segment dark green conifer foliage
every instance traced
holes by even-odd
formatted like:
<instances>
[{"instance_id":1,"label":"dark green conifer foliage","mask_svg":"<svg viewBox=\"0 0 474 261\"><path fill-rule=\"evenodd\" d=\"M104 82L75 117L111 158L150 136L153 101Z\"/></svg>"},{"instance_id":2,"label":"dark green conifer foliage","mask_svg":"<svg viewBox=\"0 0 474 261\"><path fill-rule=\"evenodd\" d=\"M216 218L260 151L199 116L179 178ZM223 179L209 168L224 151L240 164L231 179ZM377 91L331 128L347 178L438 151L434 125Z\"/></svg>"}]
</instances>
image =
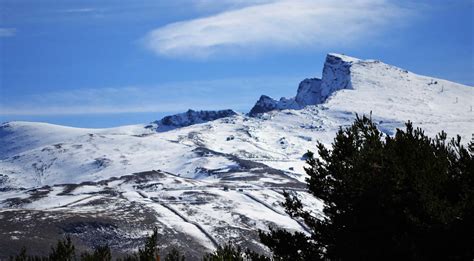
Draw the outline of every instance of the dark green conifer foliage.
<instances>
[{"instance_id":1,"label":"dark green conifer foliage","mask_svg":"<svg viewBox=\"0 0 474 261\"><path fill-rule=\"evenodd\" d=\"M144 248L139 248L138 254L139 258L140 261L155 261L159 253L159 250L157 246L158 232L156 227L155 227L152 234L146 239Z\"/></svg>"},{"instance_id":2,"label":"dark green conifer foliage","mask_svg":"<svg viewBox=\"0 0 474 261\"><path fill-rule=\"evenodd\" d=\"M92 254L87 252L82 254L81 257L81 261L108 261L112 260L111 252L109 246L107 245L103 246L100 246L95 248Z\"/></svg>"},{"instance_id":3,"label":"dark green conifer foliage","mask_svg":"<svg viewBox=\"0 0 474 261\"><path fill-rule=\"evenodd\" d=\"M158 232L157 228L155 227L152 234L145 239L145 247L143 248L139 248L138 253L135 253L131 255L127 255L127 256L121 259L117 259L120 261L155 261L159 255L159 250L157 246Z\"/></svg>"},{"instance_id":4,"label":"dark green conifer foliage","mask_svg":"<svg viewBox=\"0 0 474 261\"><path fill-rule=\"evenodd\" d=\"M251 261L271 261L271 259L270 258L266 256L255 252L247 248L245 252L246 260Z\"/></svg>"},{"instance_id":5,"label":"dark green conifer foliage","mask_svg":"<svg viewBox=\"0 0 474 261\"><path fill-rule=\"evenodd\" d=\"M295 233L291 233L285 230L277 229L270 229L270 233L268 234L260 231L259 235L261 242L271 249L273 250L273 258L276 260L296 260L294 261L303 260L318 260L319 253L313 244L309 242L308 238L305 234L297 232Z\"/></svg>"},{"instance_id":6,"label":"dark green conifer foliage","mask_svg":"<svg viewBox=\"0 0 474 261\"><path fill-rule=\"evenodd\" d=\"M245 251L239 246L237 246L230 242L226 244L219 246L214 252L204 255L203 260L206 261L270 261L271 259L264 255L259 254L249 249L245 249Z\"/></svg>"},{"instance_id":7,"label":"dark green conifer foliage","mask_svg":"<svg viewBox=\"0 0 474 261\"><path fill-rule=\"evenodd\" d=\"M446 133L442 132L433 139L427 137L421 129L414 129L412 123L408 122L405 130L398 130L393 137L384 137L368 117L357 118L353 125L345 129L339 129L331 150L319 143L317 147L319 158L314 157L313 153L308 153L306 173L310 176L307 180L309 191L316 197L324 201L324 218L318 220L310 210L304 209L299 199L287 193L284 205L291 216L302 219L311 230L311 237L296 233L292 234L282 230L273 230L268 234L260 232L262 242L272 249L276 258L299 260L413 260L472 260L474 256L474 177L473 142L467 148L461 145L460 136L448 142Z\"/></svg>"},{"instance_id":8,"label":"dark green conifer foliage","mask_svg":"<svg viewBox=\"0 0 474 261\"><path fill-rule=\"evenodd\" d=\"M204 261L244 261L244 253L240 247L238 246L236 247L229 243L230 244L226 244L223 246L218 246L218 248L212 253L206 254L203 258Z\"/></svg>"},{"instance_id":9,"label":"dark green conifer foliage","mask_svg":"<svg viewBox=\"0 0 474 261\"><path fill-rule=\"evenodd\" d=\"M10 259L12 261L26 261L28 260L27 251L26 247L24 246L23 246L20 251L20 252L17 256L13 257L14 256L10 257Z\"/></svg>"},{"instance_id":10,"label":"dark green conifer foliage","mask_svg":"<svg viewBox=\"0 0 474 261\"><path fill-rule=\"evenodd\" d=\"M46 261L50 260L46 257L34 256L27 255L27 248L23 246L21 249L19 254L15 256L10 257L10 261Z\"/></svg>"},{"instance_id":11,"label":"dark green conifer foliage","mask_svg":"<svg viewBox=\"0 0 474 261\"><path fill-rule=\"evenodd\" d=\"M185 256L181 254L181 252L175 248L173 248L166 256L164 260L165 261L183 261L185 260Z\"/></svg>"},{"instance_id":12,"label":"dark green conifer foliage","mask_svg":"<svg viewBox=\"0 0 474 261\"><path fill-rule=\"evenodd\" d=\"M75 259L75 248L69 236L67 236L65 240L59 240L55 248L53 247L49 256L49 260L52 261L71 261Z\"/></svg>"}]
</instances>

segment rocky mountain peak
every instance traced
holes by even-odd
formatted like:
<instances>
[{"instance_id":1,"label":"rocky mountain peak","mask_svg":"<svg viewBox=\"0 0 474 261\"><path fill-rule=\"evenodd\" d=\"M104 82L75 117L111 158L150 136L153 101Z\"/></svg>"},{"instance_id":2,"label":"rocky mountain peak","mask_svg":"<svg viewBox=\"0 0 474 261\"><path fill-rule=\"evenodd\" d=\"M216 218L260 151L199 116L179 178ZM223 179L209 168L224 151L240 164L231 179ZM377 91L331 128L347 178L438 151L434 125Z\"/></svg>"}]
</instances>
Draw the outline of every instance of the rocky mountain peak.
<instances>
[{"instance_id":1,"label":"rocky mountain peak","mask_svg":"<svg viewBox=\"0 0 474 261\"><path fill-rule=\"evenodd\" d=\"M305 79L299 84L295 98L282 98L278 101L264 95L262 95L249 113L250 116L255 116L262 113L274 110L291 109L301 109L308 105L314 105L323 103L334 92L341 89L348 89L352 88L351 84L350 69L353 64L362 62L362 60L344 55L331 53L327 55L323 70L322 79L314 78Z\"/></svg>"}]
</instances>

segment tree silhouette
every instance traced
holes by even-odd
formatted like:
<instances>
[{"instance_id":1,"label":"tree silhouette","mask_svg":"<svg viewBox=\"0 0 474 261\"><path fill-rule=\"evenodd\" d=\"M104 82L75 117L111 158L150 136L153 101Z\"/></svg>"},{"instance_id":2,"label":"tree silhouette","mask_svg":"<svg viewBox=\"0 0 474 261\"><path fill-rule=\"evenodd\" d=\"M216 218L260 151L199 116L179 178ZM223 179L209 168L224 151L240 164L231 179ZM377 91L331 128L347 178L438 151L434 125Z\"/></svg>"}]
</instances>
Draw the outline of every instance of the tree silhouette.
<instances>
[{"instance_id":1,"label":"tree silhouette","mask_svg":"<svg viewBox=\"0 0 474 261\"><path fill-rule=\"evenodd\" d=\"M260 232L261 241L272 250L276 259L309 260L462 260L473 258L474 234L474 177L473 142L467 148L462 145L460 137L448 141L446 133L442 132L433 139L427 137L421 129L414 129L412 123L408 122L405 131L398 129L393 137L383 135L369 117L357 118L351 127L339 130L330 150L319 142L317 146L319 157L315 157L313 153L307 153L307 184L310 193L324 202L323 218L316 218L313 210L304 208L302 202L295 196L285 192L286 202L283 204L290 215L303 220L311 230L311 236L300 233L290 233L280 229L274 229L268 233Z\"/></svg>"},{"instance_id":2,"label":"tree silhouette","mask_svg":"<svg viewBox=\"0 0 474 261\"><path fill-rule=\"evenodd\" d=\"M75 259L75 248L69 236L67 236L65 240L59 240L55 248L53 247L49 256L49 260L52 261L71 261Z\"/></svg>"},{"instance_id":3,"label":"tree silhouette","mask_svg":"<svg viewBox=\"0 0 474 261\"><path fill-rule=\"evenodd\" d=\"M88 252L82 254L81 257L81 261L108 261L112 260L111 252L109 246L107 245L103 246L96 247L92 253L88 253Z\"/></svg>"}]
</instances>

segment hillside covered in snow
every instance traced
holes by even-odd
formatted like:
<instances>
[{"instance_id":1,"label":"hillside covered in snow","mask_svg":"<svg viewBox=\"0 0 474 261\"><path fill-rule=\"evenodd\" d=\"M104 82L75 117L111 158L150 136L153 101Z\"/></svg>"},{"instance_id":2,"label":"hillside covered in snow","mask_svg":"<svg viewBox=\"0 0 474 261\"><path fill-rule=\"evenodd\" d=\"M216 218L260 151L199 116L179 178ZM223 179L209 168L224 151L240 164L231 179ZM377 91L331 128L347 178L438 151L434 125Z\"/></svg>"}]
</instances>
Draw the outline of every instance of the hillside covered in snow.
<instances>
[{"instance_id":1,"label":"hillside covered in snow","mask_svg":"<svg viewBox=\"0 0 474 261\"><path fill-rule=\"evenodd\" d=\"M472 138L474 127L474 88L444 80L423 76L374 60L362 60L338 54L329 54L326 59L321 79L311 78L300 82L295 97L276 100L263 95L247 115L231 111L190 111L145 124L106 129L85 129L30 122L8 122L0 125L0 215L2 236L0 252L9 254L7 249L20 242L27 242L32 235L48 231L44 236L70 233L85 246L89 246L106 235L118 242L127 242L126 247L133 248L143 235L143 228L158 226L160 233L173 240L168 241L192 250L196 256L230 239L240 244L262 252L266 251L258 241L255 228L266 230L270 225L277 225L291 230L305 232L305 227L298 221L287 215L279 204L283 190L292 191L307 199L304 203L321 209L322 202L311 198L305 190L304 155L307 150L315 150L317 140L329 146L338 128L352 124L356 114L369 114L387 136L409 120L432 136L443 130L451 136L459 134L466 143ZM32 228L25 230L22 225L33 222ZM35 250L41 252L42 245Z\"/></svg>"}]
</instances>

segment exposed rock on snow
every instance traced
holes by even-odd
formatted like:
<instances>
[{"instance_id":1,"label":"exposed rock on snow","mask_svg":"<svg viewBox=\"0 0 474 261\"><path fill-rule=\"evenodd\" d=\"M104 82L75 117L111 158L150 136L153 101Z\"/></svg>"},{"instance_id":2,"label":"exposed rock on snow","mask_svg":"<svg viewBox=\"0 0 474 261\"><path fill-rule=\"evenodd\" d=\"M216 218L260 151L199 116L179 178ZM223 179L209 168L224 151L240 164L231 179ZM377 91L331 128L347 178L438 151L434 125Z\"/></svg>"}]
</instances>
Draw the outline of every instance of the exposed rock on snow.
<instances>
[{"instance_id":1,"label":"exposed rock on snow","mask_svg":"<svg viewBox=\"0 0 474 261\"><path fill-rule=\"evenodd\" d=\"M409 119L432 136L443 130L452 135L460 134L466 142L470 139L474 123L473 112L469 109L473 104L474 88L443 80L417 75L402 69L373 60L362 60L338 54L329 54L326 59L322 79L306 79L301 82L295 98L276 101L267 96L262 96L249 115L266 114L257 118L240 115L231 110L213 111L188 111L184 113L168 116L147 126L137 125L106 129L81 129L41 123L13 122L0 125L0 163L1 187L32 187L69 182L83 182L154 169L161 169L190 178L196 178L197 169L206 169L213 173L218 173L237 164L225 157L203 157L192 150L202 147L248 160L258 161L274 168L286 171L291 165L300 176L296 179L304 181L302 154L314 147L317 140L329 145L338 128L349 124L353 121L355 113L364 114L372 113L373 118L378 121L380 130L389 135ZM283 145L279 139L283 134L286 138Z\"/></svg>"},{"instance_id":2,"label":"exposed rock on snow","mask_svg":"<svg viewBox=\"0 0 474 261\"><path fill-rule=\"evenodd\" d=\"M262 95L254 106L249 113L250 116L254 116L262 113L278 109L279 108L278 103L279 102L275 100L268 96L264 95Z\"/></svg>"},{"instance_id":3,"label":"exposed rock on snow","mask_svg":"<svg viewBox=\"0 0 474 261\"><path fill-rule=\"evenodd\" d=\"M304 233L304 229L283 211L278 202L283 200L281 190L294 191L304 198L303 203L321 208L322 203L305 192L305 153L316 148L317 141L330 145L337 130L352 123L356 113L365 114L372 112L372 118L384 135L391 135L409 119L432 137L442 130L451 136L459 134L465 143L470 141L474 124L474 88L443 80L417 75L402 69L373 60L362 60L336 54L328 54L321 79L307 79L301 82L295 98L275 100L263 95L249 114L262 117L249 117L230 110L218 111L191 111L166 117L149 125L136 125L105 129L81 129L42 123L12 122L0 125L0 208L5 228L25 233L15 244L19 246L32 235L30 231L47 231L29 229L31 224L37 227L63 220L76 219L78 213L83 213L87 222L104 222L105 216L124 231L119 231L106 227L121 242L128 242L127 247L137 247L133 243L138 227L159 225L160 233L167 235L186 250L214 248L210 236L220 243L226 243L230 236L237 242L259 249L255 228L264 230L273 224ZM99 228L93 235L77 234L79 238L94 242L105 236ZM0 257L9 247L0 240ZM21 223L17 223L17 216L25 217ZM56 236L65 231L54 231Z\"/></svg>"},{"instance_id":4,"label":"exposed rock on snow","mask_svg":"<svg viewBox=\"0 0 474 261\"><path fill-rule=\"evenodd\" d=\"M331 94L338 90L345 89L352 89L351 80L351 66L356 63L362 62L361 60L350 57L344 55L334 54L328 54L325 62L323 70L321 87L316 95L317 96L316 100L320 103L324 102Z\"/></svg>"},{"instance_id":5,"label":"exposed rock on snow","mask_svg":"<svg viewBox=\"0 0 474 261\"><path fill-rule=\"evenodd\" d=\"M296 103L301 106L312 105L321 103L322 101L320 97L321 86L322 80L317 78L314 78L310 79L306 79L302 81L299 85L295 99Z\"/></svg>"},{"instance_id":6,"label":"exposed rock on snow","mask_svg":"<svg viewBox=\"0 0 474 261\"><path fill-rule=\"evenodd\" d=\"M288 98L281 98L279 102L263 94L249 113L249 116L255 116L268 111L290 109L301 109L309 105L315 105L323 103L334 92L341 89L351 89L351 69L352 64L362 62L361 60L343 55L337 54L328 54L323 69L322 79L315 78L303 80L299 85L296 97L287 99Z\"/></svg>"},{"instance_id":7,"label":"exposed rock on snow","mask_svg":"<svg viewBox=\"0 0 474 261\"><path fill-rule=\"evenodd\" d=\"M177 128L184 127L196 124L212 121L223 118L233 116L238 114L234 111L229 109L228 110L208 111L195 111L190 109L187 112L173 115L167 116L158 121L152 123L156 125L155 127L158 131L163 130L167 130Z\"/></svg>"},{"instance_id":8,"label":"exposed rock on snow","mask_svg":"<svg viewBox=\"0 0 474 261\"><path fill-rule=\"evenodd\" d=\"M460 134L466 142L470 138L474 121L470 108L473 104L474 88L439 79L417 75L402 69L373 60L362 60L338 54L328 54L324 66L322 79L305 79L300 84L295 98L275 100L267 96L262 96L252 110L249 115L267 114L260 118L246 117L231 110L213 111L188 111L184 113L168 116L147 126L138 125L107 129L80 129L41 123L13 122L0 125L0 172L3 186L33 186L49 185L67 181L79 182L160 168L190 178L195 178L196 169L207 169L215 173L236 164L224 157L208 158L194 154L193 149L201 147L251 160L265 160L265 164L278 169L287 170L289 166L297 166L295 172L303 175L301 155L314 146L317 140L329 144L338 127L350 124L354 117L354 113L365 114L372 112L373 118L379 120L379 126L383 132L390 135L396 127L401 127L408 119L421 126L429 134L434 135L443 129L450 135ZM283 132L286 138L283 147L278 140ZM304 181L304 177L300 175L299 180Z\"/></svg>"}]
</instances>

